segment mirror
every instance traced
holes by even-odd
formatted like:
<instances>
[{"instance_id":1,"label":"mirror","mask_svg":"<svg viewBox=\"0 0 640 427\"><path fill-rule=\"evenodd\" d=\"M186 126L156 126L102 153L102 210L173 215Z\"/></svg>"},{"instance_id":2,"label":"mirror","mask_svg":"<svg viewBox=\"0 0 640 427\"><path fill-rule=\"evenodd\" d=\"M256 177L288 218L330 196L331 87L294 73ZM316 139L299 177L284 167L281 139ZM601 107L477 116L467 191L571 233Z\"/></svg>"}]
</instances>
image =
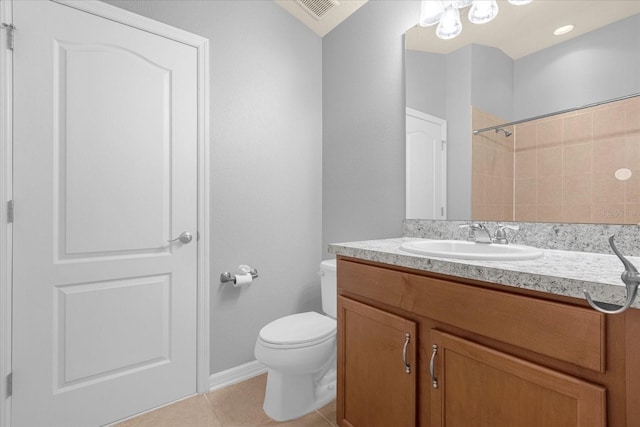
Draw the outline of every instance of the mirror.
<instances>
[{"instance_id":1,"label":"mirror","mask_svg":"<svg viewBox=\"0 0 640 427\"><path fill-rule=\"evenodd\" d=\"M461 9L463 33L455 39L441 40L435 36L435 27L415 27L407 31L405 60L407 108L445 120L447 124L446 204L447 219L460 220L640 224L640 96L628 96L640 94L640 2L605 0L535 1L518 7L499 0L499 15L492 21L482 25L471 24L466 18L467 9ZM553 29L570 23L575 24L575 30L562 36L553 36ZM517 124L473 134L474 130L521 121Z\"/></svg>"}]
</instances>

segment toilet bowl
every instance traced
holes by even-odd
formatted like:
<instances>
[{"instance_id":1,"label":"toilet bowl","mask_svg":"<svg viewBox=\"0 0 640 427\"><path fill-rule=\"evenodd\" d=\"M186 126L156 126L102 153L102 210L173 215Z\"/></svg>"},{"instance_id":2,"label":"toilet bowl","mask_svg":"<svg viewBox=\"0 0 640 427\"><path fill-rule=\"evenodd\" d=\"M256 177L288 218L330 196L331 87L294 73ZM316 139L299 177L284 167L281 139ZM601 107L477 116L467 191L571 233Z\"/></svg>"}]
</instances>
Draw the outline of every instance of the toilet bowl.
<instances>
[{"instance_id":1,"label":"toilet bowl","mask_svg":"<svg viewBox=\"0 0 640 427\"><path fill-rule=\"evenodd\" d=\"M276 319L262 328L256 342L254 352L255 357L268 368L267 383L263 408L267 415L277 421L287 421L307 414L325 405L336 397L336 298L337 294L336 281L336 260L330 260L321 262L322 307L326 315L313 312L300 313Z\"/></svg>"}]
</instances>

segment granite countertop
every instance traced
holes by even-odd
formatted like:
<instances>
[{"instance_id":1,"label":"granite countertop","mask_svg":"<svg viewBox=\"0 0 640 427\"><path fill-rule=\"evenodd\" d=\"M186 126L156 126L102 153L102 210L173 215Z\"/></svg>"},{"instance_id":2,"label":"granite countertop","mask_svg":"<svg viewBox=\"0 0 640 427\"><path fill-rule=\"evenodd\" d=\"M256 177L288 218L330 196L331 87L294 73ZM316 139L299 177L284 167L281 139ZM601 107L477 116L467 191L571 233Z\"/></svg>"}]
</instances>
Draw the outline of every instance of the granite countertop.
<instances>
[{"instance_id":1,"label":"granite countertop","mask_svg":"<svg viewBox=\"0 0 640 427\"><path fill-rule=\"evenodd\" d=\"M587 290L594 301L622 305L626 300L626 287L619 277L625 268L615 255L550 249L545 249L543 258L524 261L486 261L449 259L416 255L399 250L402 242L418 239L409 237L400 238L329 244L329 252L334 254L457 277L471 279L542 292L584 299L583 289ZM640 266L640 257L627 257L635 266ZM640 297L635 300L632 307L640 310Z\"/></svg>"}]
</instances>

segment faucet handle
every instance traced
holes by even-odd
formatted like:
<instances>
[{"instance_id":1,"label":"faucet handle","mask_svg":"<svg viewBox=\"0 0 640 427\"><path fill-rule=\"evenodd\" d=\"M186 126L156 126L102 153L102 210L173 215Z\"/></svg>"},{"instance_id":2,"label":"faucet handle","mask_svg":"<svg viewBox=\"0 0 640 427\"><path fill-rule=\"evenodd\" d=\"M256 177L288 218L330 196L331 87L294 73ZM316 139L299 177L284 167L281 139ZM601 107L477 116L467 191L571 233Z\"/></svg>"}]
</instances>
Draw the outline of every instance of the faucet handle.
<instances>
[{"instance_id":1,"label":"faucet handle","mask_svg":"<svg viewBox=\"0 0 640 427\"><path fill-rule=\"evenodd\" d=\"M459 225L459 228L470 228L470 230L482 230L486 229L486 226L482 223L474 223L470 224L465 224Z\"/></svg>"},{"instance_id":2,"label":"faucet handle","mask_svg":"<svg viewBox=\"0 0 640 427\"><path fill-rule=\"evenodd\" d=\"M473 223L469 225L462 225L458 227L465 228L469 228L468 240L473 241L477 243L492 243L493 240L490 232L487 228L483 223Z\"/></svg>"},{"instance_id":3,"label":"faucet handle","mask_svg":"<svg viewBox=\"0 0 640 427\"><path fill-rule=\"evenodd\" d=\"M475 231L471 224L463 224L458 226L460 227L458 228L463 229L468 228L468 233L467 240L470 241L475 241Z\"/></svg>"},{"instance_id":4,"label":"faucet handle","mask_svg":"<svg viewBox=\"0 0 640 427\"><path fill-rule=\"evenodd\" d=\"M519 225L508 225L500 223L499 222L495 235L494 243L504 244L508 244L509 243L507 237L506 229L517 231L520 229Z\"/></svg>"}]
</instances>

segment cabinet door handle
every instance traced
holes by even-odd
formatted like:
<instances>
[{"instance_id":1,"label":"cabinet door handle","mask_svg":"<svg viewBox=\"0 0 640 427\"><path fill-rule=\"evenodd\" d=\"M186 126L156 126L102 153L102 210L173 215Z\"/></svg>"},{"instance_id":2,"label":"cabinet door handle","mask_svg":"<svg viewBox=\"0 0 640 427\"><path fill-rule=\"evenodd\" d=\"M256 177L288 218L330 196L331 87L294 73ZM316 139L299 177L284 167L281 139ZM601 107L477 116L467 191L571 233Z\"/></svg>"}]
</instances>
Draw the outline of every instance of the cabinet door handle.
<instances>
[{"instance_id":1,"label":"cabinet door handle","mask_svg":"<svg viewBox=\"0 0 640 427\"><path fill-rule=\"evenodd\" d=\"M437 354L438 346L434 344L432 347L432 355L431 355L429 368L430 374L432 381L432 385L434 389L438 389L438 381L435 375L435 368L434 366L435 362L435 358Z\"/></svg>"},{"instance_id":2,"label":"cabinet door handle","mask_svg":"<svg viewBox=\"0 0 640 427\"><path fill-rule=\"evenodd\" d=\"M406 333L405 336L405 341L403 347L402 355L403 359L405 372L406 374L410 374L411 372L411 367L407 360L407 350L410 340L410 333Z\"/></svg>"}]
</instances>

